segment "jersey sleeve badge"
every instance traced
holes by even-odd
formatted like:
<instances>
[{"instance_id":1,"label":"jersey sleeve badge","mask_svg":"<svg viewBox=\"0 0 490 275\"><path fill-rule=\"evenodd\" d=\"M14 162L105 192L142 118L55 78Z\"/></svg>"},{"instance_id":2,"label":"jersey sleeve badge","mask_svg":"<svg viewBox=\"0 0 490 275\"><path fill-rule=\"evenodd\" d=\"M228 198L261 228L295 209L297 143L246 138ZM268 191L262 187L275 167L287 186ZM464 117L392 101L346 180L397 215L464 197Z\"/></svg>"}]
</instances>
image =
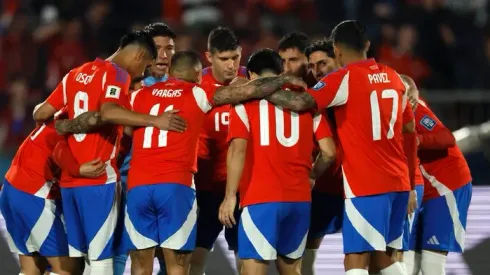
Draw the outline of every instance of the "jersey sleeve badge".
<instances>
[{"instance_id":1,"label":"jersey sleeve badge","mask_svg":"<svg viewBox=\"0 0 490 275\"><path fill-rule=\"evenodd\" d=\"M420 120L420 124L430 131L432 131L432 130L436 125L437 124L435 120L434 120L430 117L427 115L426 115Z\"/></svg>"},{"instance_id":2,"label":"jersey sleeve badge","mask_svg":"<svg viewBox=\"0 0 490 275\"><path fill-rule=\"evenodd\" d=\"M120 96L121 88L117 86L111 85L109 85L106 90L106 98L113 98L118 99Z\"/></svg>"},{"instance_id":3,"label":"jersey sleeve badge","mask_svg":"<svg viewBox=\"0 0 490 275\"><path fill-rule=\"evenodd\" d=\"M318 91L319 90L326 86L325 82L321 81L320 81L312 87L312 90Z\"/></svg>"}]
</instances>

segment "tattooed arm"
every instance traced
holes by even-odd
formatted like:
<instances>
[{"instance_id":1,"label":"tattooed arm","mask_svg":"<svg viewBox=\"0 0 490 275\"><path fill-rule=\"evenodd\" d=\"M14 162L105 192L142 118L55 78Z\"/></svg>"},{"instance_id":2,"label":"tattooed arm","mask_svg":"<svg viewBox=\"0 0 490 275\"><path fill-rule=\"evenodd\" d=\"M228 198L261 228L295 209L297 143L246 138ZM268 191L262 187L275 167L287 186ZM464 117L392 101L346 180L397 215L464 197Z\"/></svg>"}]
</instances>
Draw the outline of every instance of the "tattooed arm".
<instances>
[{"instance_id":1,"label":"tattooed arm","mask_svg":"<svg viewBox=\"0 0 490 275\"><path fill-rule=\"evenodd\" d=\"M259 78L242 85L238 85L222 86L217 89L213 97L213 105L216 106L228 104L234 104L251 99L257 99L266 97L281 89L284 84L288 84L301 87L306 87L306 84L300 79L291 75L280 75L282 76L265 77Z\"/></svg>"},{"instance_id":2,"label":"tattooed arm","mask_svg":"<svg viewBox=\"0 0 490 275\"><path fill-rule=\"evenodd\" d=\"M64 135L70 133L78 134L82 133L86 133L91 131L102 125L103 123L99 112L86 112L82 114L73 119L64 119L55 121L55 127L59 135Z\"/></svg>"},{"instance_id":3,"label":"tattooed arm","mask_svg":"<svg viewBox=\"0 0 490 275\"><path fill-rule=\"evenodd\" d=\"M296 112L304 111L305 110L312 109L316 107L316 103L314 98L310 94L306 92L298 92L287 90L282 90L266 97L266 99L275 105L280 106L286 109Z\"/></svg>"}]
</instances>

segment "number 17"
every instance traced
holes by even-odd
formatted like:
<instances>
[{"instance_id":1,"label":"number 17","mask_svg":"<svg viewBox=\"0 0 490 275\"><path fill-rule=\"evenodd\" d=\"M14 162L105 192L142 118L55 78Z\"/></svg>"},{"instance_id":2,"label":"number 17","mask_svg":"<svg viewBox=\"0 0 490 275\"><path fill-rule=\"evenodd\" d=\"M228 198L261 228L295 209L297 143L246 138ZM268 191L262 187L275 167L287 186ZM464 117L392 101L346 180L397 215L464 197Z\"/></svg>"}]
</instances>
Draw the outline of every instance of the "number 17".
<instances>
[{"instance_id":1,"label":"number 17","mask_svg":"<svg viewBox=\"0 0 490 275\"><path fill-rule=\"evenodd\" d=\"M380 109L377 91L372 91L370 95L370 100L372 120L372 132L374 141L381 140L381 118ZM393 101L391 113L391 118L389 124L389 129L387 135L387 139L392 139L394 136L394 124L396 123L398 110L398 100L399 96L395 89L387 89L382 91L381 96L384 99L392 99Z\"/></svg>"}]
</instances>

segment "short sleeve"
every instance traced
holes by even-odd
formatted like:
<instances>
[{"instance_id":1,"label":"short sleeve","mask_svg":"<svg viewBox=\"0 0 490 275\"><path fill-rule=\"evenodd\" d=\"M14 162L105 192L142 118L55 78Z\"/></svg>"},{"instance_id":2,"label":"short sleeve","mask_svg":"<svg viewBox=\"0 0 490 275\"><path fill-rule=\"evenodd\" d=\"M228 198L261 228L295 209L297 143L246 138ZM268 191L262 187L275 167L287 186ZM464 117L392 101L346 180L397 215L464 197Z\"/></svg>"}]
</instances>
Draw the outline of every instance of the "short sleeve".
<instances>
[{"instance_id":1,"label":"short sleeve","mask_svg":"<svg viewBox=\"0 0 490 275\"><path fill-rule=\"evenodd\" d=\"M215 90L211 91L210 92L208 88L207 90L209 91L204 90L202 87L196 85L192 88L192 92L198 106L201 110L205 113L209 112L212 108L212 102L211 100L214 95Z\"/></svg>"},{"instance_id":2,"label":"short sleeve","mask_svg":"<svg viewBox=\"0 0 490 275\"><path fill-rule=\"evenodd\" d=\"M107 69L103 76L102 84L103 92L101 98L101 104L108 103L115 103L119 105L129 109L130 107L128 96L129 94L130 78L127 72L117 66L113 65Z\"/></svg>"},{"instance_id":3,"label":"short sleeve","mask_svg":"<svg viewBox=\"0 0 490 275\"><path fill-rule=\"evenodd\" d=\"M406 105L403 111L403 124L406 124L411 122L414 118L413 110L410 104L406 104Z\"/></svg>"},{"instance_id":4,"label":"short sleeve","mask_svg":"<svg viewBox=\"0 0 490 275\"><path fill-rule=\"evenodd\" d=\"M314 116L313 121L313 128L315 139L316 141L320 140L324 138L332 137L333 135L330 127L324 115L318 114Z\"/></svg>"},{"instance_id":5,"label":"short sleeve","mask_svg":"<svg viewBox=\"0 0 490 275\"><path fill-rule=\"evenodd\" d=\"M317 106L317 110L321 111L322 110L328 107L340 106L346 103L348 98L349 80L349 71L344 70L341 70L331 73L326 76L310 89L306 91L315 99Z\"/></svg>"},{"instance_id":6,"label":"short sleeve","mask_svg":"<svg viewBox=\"0 0 490 275\"><path fill-rule=\"evenodd\" d=\"M421 134L434 131L434 130L446 128L430 109L427 106L424 101L420 101L415 112L415 116L416 126L417 133Z\"/></svg>"},{"instance_id":7,"label":"short sleeve","mask_svg":"<svg viewBox=\"0 0 490 275\"><path fill-rule=\"evenodd\" d=\"M228 134L227 141L229 142L235 138L241 138L248 139L250 131L250 126L248 117L246 109L244 105L238 104L231 109L230 114L228 130Z\"/></svg>"},{"instance_id":8,"label":"short sleeve","mask_svg":"<svg viewBox=\"0 0 490 275\"><path fill-rule=\"evenodd\" d=\"M69 73L64 76L62 80L57 86L47 99L46 102L47 102L51 105L57 110L59 110L63 108L63 107L67 105L67 100L66 87L69 75Z\"/></svg>"},{"instance_id":9,"label":"short sleeve","mask_svg":"<svg viewBox=\"0 0 490 275\"><path fill-rule=\"evenodd\" d=\"M137 96L144 88L137 90L131 93L130 96L130 106L132 111L138 110L138 108L139 98L142 96L138 97L138 100L136 100Z\"/></svg>"}]
</instances>

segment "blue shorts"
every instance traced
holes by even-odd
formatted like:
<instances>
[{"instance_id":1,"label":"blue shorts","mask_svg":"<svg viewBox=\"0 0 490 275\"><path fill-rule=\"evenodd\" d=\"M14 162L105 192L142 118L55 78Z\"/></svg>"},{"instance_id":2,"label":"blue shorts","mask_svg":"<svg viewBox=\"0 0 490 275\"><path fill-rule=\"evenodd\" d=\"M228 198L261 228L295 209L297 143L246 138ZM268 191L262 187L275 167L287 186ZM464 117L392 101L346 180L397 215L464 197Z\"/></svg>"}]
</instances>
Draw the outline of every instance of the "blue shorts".
<instances>
[{"instance_id":1,"label":"blue shorts","mask_svg":"<svg viewBox=\"0 0 490 275\"><path fill-rule=\"evenodd\" d=\"M199 191L198 189L197 194L198 213L197 222L197 230L196 247L199 247L211 250L219 234L223 230L223 226L218 218L220 206L224 198L224 194L218 194L207 191ZM238 225L231 228L225 228L225 238L228 244L228 249L236 251L238 246ZM238 221L240 216L240 211L237 203L235 211L235 220Z\"/></svg>"},{"instance_id":2,"label":"blue shorts","mask_svg":"<svg viewBox=\"0 0 490 275\"><path fill-rule=\"evenodd\" d=\"M424 185L416 185L415 188L417 200L417 208L412 215L407 215L406 217L403 235L403 244L401 250L406 251L411 250L415 250L416 246L416 238L418 223L419 216L421 208L424 192Z\"/></svg>"},{"instance_id":3,"label":"blue shorts","mask_svg":"<svg viewBox=\"0 0 490 275\"><path fill-rule=\"evenodd\" d=\"M472 193L472 184L468 183L462 187L442 196L424 201L422 204L417 235L417 249L453 252L464 252L465 233L468 209L470 204Z\"/></svg>"},{"instance_id":4,"label":"blue shorts","mask_svg":"<svg viewBox=\"0 0 490 275\"><path fill-rule=\"evenodd\" d=\"M5 180L0 201L0 210L5 220L7 232L7 241L12 252L22 255L29 255L37 251L41 256L49 257L60 256L68 256L68 244L67 237L63 223L63 218L61 202L59 201L41 198L24 192L17 189Z\"/></svg>"},{"instance_id":5,"label":"blue shorts","mask_svg":"<svg viewBox=\"0 0 490 275\"><path fill-rule=\"evenodd\" d=\"M119 217L120 207L120 195L121 191L119 183L109 183L109 184L90 186L67 188L61 188L64 215L65 219L68 238L70 257L81 257L87 253L89 260L100 260L110 258L120 253L118 249L120 245L122 232L122 221Z\"/></svg>"},{"instance_id":6,"label":"blue shorts","mask_svg":"<svg viewBox=\"0 0 490 275\"><path fill-rule=\"evenodd\" d=\"M311 206L311 202L272 202L245 206L242 211L239 224L238 239L238 255L240 259L276 260L278 255L293 259L298 259L302 257L305 248L310 220Z\"/></svg>"},{"instance_id":7,"label":"blue shorts","mask_svg":"<svg viewBox=\"0 0 490 275\"><path fill-rule=\"evenodd\" d=\"M195 248L196 236L197 205L195 191L194 189L185 185L173 183L163 183L159 184L144 185L135 187L128 191L127 195L124 240L126 250L139 250L157 246L174 250L191 251Z\"/></svg>"},{"instance_id":8,"label":"blue shorts","mask_svg":"<svg viewBox=\"0 0 490 275\"><path fill-rule=\"evenodd\" d=\"M383 194L345 199L345 207L342 231L343 235L344 254L368 252L371 251L386 251L386 247L390 247L396 249L402 249L402 238L405 220L407 213L407 208L409 196L409 192L393 192Z\"/></svg>"},{"instance_id":9,"label":"blue shorts","mask_svg":"<svg viewBox=\"0 0 490 275\"><path fill-rule=\"evenodd\" d=\"M344 199L342 195L336 195L320 192L314 190L312 193L311 216L310 228L308 235L308 239L322 238L328 234L333 234L339 232L342 227L344 208Z\"/></svg>"}]
</instances>

